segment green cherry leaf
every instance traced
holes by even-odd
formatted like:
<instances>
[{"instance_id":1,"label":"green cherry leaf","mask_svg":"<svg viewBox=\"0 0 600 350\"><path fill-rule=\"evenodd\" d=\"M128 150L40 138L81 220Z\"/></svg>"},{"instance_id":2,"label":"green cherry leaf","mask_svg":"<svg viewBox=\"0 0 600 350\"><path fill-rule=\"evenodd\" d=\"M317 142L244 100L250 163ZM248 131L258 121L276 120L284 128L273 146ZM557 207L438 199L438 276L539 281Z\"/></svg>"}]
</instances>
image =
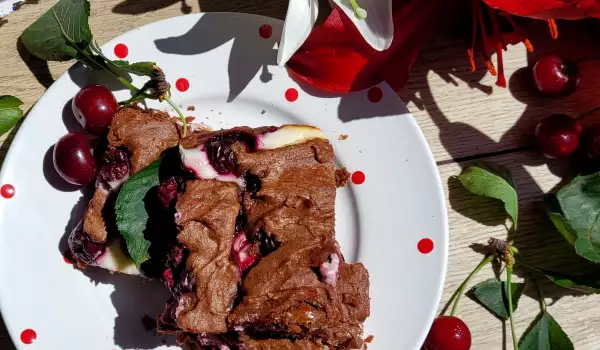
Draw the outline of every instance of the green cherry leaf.
<instances>
[{"instance_id":1,"label":"green cherry leaf","mask_svg":"<svg viewBox=\"0 0 600 350\"><path fill-rule=\"evenodd\" d=\"M159 170L162 159L158 159L129 178L122 187L118 195L115 206L117 227L120 233L124 238L129 253L138 268L144 262L150 258L149 252L150 242L144 238L144 233L149 217L145 207L144 200L149 190L160 184L159 175Z\"/></svg>"},{"instance_id":2,"label":"green cherry leaf","mask_svg":"<svg viewBox=\"0 0 600 350\"><path fill-rule=\"evenodd\" d=\"M60 0L51 8L26 29L21 35L21 39L27 50L35 56L43 60L50 61L66 61L77 57L80 50L85 50L92 40L92 36L88 21L90 13L90 4L88 0Z\"/></svg>"},{"instance_id":3,"label":"green cherry leaf","mask_svg":"<svg viewBox=\"0 0 600 350\"><path fill-rule=\"evenodd\" d=\"M518 221L518 195L509 170L502 166L486 162L481 162L467 167L462 171L458 178L462 185L469 191L475 194L501 200L504 204L505 209L512 219L515 229L516 229Z\"/></svg>"},{"instance_id":4,"label":"green cherry leaf","mask_svg":"<svg viewBox=\"0 0 600 350\"><path fill-rule=\"evenodd\" d=\"M600 173L595 173L590 175L577 177L564 187L558 191L556 197L559 203L566 222L576 235L574 244L577 254L593 262L600 263L600 194L597 189L600 183Z\"/></svg>"},{"instance_id":5,"label":"green cherry leaf","mask_svg":"<svg viewBox=\"0 0 600 350\"><path fill-rule=\"evenodd\" d=\"M536 318L528 330L523 335L520 342L519 347L520 350L573 350L574 348L573 344L566 333L562 329L552 316L547 311L543 311Z\"/></svg>"},{"instance_id":6,"label":"green cherry leaf","mask_svg":"<svg viewBox=\"0 0 600 350\"><path fill-rule=\"evenodd\" d=\"M23 116L23 111L20 107L23 103L21 100L12 96L4 95L0 97L0 136L4 134L13 128L19 121Z\"/></svg>"},{"instance_id":7,"label":"green cherry leaf","mask_svg":"<svg viewBox=\"0 0 600 350\"><path fill-rule=\"evenodd\" d=\"M154 62L137 62L131 63L127 61L123 60L113 60L108 62L109 63L126 72L140 76L145 76L152 77L153 67L157 64Z\"/></svg>"},{"instance_id":8,"label":"green cherry leaf","mask_svg":"<svg viewBox=\"0 0 600 350\"><path fill-rule=\"evenodd\" d=\"M558 285L562 287L579 291L585 293L600 294L600 276L596 274L591 274L576 276L569 276L567 275L545 270L540 270L549 280Z\"/></svg>"},{"instance_id":9,"label":"green cherry leaf","mask_svg":"<svg viewBox=\"0 0 600 350\"><path fill-rule=\"evenodd\" d=\"M468 297L482 306L502 320L506 320L509 318L508 309L507 286L506 282L502 282L496 279L491 279L480 283L473 287L467 294ZM523 292L524 287L524 283L511 283L512 288L511 288L513 304L513 313L517 308L518 302Z\"/></svg>"}]
</instances>

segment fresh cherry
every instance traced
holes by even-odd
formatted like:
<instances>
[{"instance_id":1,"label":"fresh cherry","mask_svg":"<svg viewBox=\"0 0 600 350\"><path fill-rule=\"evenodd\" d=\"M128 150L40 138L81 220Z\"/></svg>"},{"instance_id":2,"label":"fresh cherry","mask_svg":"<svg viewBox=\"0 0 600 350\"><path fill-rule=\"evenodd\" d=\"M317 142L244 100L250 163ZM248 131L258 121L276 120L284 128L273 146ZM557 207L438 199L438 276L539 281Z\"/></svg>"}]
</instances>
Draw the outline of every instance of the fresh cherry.
<instances>
[{"instance_id":1,"label":"fresh cherry","mask_svg":"<svg viewBox=\"0 0 600 350\"><path fill-rule=\"evenodd\" d=\"M570 155L578 148L580 135L582 131L582 126L577 120L565 115L557 114L545 118L536 126L535 135L537 145L547 158L562 158Z\"/></svg>"},{"instance_id":2,"label":"fresh cherry","mask_svg":"<svg viewBox=\"0 0 600 350\"><path fill-rule=\"evenodd\" d=\"M97 168L96 163L90 150L90 142L86 134L77 132L73 132L62 137L55 145L53 155L53 162L56 170L61 177L68 182L77 185L84 185L92 181L95 177Z\"/></svg>"},{"instance_id":3,"label":"fresh cherry","mask_svg":"<svg viewBox=\"0 0 600 350\"><path fill-rule=\"evenodd\" d=\"M533 68L533 75L538 90L544 95L552 97L559 97L569 95L575 91L580 81L579 73L577 64L568 62L557 56L542 56L535 64Z\"/></svg>"},{"instance_id":4,"label":"fresh cherry","mask_svg":"<svg viewBox=\"0 0 600 350\"><path fill-rule=\"evenodd\" d=\"M118 104L116 99L112 92L105 87L100 85L88 85L81 89L72 100L72 108L76 118L86 131L96 135L100 135L105 134L108 130L112 120L118 109Z\"/></svg>"},{"instance_id":5,"label":"fresh cherry","mask_svg":"<svg viewBox=\"0 0 600 350\"><path fill-rule=\"evenodd\" d=\"M454 316L440 316L434 321L423 346L423 350L469 350L471 346L471 334L466 324L460 319Z\"/></svg>"}]
</instances>

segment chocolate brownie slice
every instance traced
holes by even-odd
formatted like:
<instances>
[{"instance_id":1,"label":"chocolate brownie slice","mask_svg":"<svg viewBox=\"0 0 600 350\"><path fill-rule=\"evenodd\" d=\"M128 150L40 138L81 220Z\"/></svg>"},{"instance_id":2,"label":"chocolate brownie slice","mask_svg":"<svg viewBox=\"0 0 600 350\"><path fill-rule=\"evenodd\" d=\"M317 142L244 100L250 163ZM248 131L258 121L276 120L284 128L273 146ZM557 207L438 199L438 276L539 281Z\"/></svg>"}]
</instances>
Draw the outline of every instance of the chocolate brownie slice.
<instances>
[{"instance_id":1,"label":"chocolate brownie slice","mask_svg":"<svg viewBox=\"0 0 600 350\"><path fill-rule=\"evenodd\" d=\"M76 260L78 265L82 268L89 264L105 268L109 270L139 275L139 271L123 251L121 245L117 241L119 236L114 221L114 202L116 193L129 176L139 171L162 155L165 151L178 145L179 141L179 133L177 125L166 112L135 107L125 107L118 111L112 121L108 137L108 146L101 158L95 192L87 208L82 221L69 236L69 245L72 255Z\"/></svg>"},{"instance_id":2,"label":"chocolate brownie slice","mask_svg":"<svg viewBox=\"0 0 600 350\"><path fill-rule=\"evenodd\" d=\"M336 185L333 150L327 140L317 138L298 144L267 150L248 152L245 148L233 145L239 171L255 175L259 184L257 191L244 193L244 210L247 216L247 224L250 234L268 236L278 244L278 248L258 262L247 274L242 282L243 300L229 317L230 324L251 334L266 334L288 337L309 339L342 349L353 349L362 347L362 323L369 314L368 273L362 264L346 264L335 240L334 229L334 209Z\"/></svg>"},{"instance_id":3,"label":"chocolate brownie slice","mask_svg":"<svg viewBox=\"0 0 600 350\"><path fill-rule=\"evenodd\" d=\"M174 296L159 319L159 329L164 332L176 333L180 343L185 343L192 349L216 348L249 349L322 349L326 346L339 349L356 349L362 346L362 323L369 314L368 273L362 264L347 264L339 250L334 231L335 218L334 213L336 186L344 182L335 171L333 149L321 131L313 127L290 125L281 127L266 127L254 129L243 127L215 132L199 131L180 141L180 150L183 166L198 178L189 182L184 194L178 197L176 219L181 230L178 239L190 256L182 259L185 270L174 265L165 274L175 280L170 284Z\"/></svg>"}]
</instances>

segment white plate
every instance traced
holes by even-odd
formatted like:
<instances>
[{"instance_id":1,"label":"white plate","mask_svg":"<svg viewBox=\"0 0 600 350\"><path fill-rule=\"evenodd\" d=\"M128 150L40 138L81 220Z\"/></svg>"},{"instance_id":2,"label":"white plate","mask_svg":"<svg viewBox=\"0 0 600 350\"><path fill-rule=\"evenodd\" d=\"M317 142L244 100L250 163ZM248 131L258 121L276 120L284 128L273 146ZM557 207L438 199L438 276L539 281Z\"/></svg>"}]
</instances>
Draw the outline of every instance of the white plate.
<instances>
[{"instance_id":1,"label":"white plate","mask_svg":"<svg viewBox=\"0 0 600 350\"><path fill-rule=\"evenodd\" d=\"M446 208L441 184L431 153L416 123L396 94L386 84L339 98L301 87L289 77L286 70L276 67L276 47L282 27L282 21L264 17L229 13L192 14L169 19L138 28L107 43L102 49L112 59L124 44L128 49L127 59L133 61L155 61L162 67L173 86L173 100L182 107L195 106L195 111L184 112L217 129L242 125L255 126L291 123L312 124L322 129L331 140L339 163L353 172L360 171L365 174L364 184L352 184L338 191L336 231L347 261L363 261L371 274L371 315L365 325L365 335L375 335L369 349L419 349L439 303L445 273L448 244ZM143 314L153 316L161 311L167 296L161 285L122 275L114 275L92 268L83 273L64 262L61 252L65 232L69 232L86 203L79 203L81 192L61 185L52 169L51 148L56 141L74 127L69 101L83 84L93 82L110 83L109 87L118 89L118 84L105 74L92 73L77 64L53 84L34 107L15 138L0 175L0 186L11 184L16 190L13 198L0 198L0 306L8 329L18 349L107 350L120 348L165 349L172 343L145 330L141 321ZM190 88L182 93L175 88L178 78L186 78ZM286 91L298 91L298 97L293 103L286 99ZM28 346L21 340L32 334L35 330L37 340ZM418 247L427 248L427 242L435 243L432 252L422 254ZM120 89L114 93L120 101L129 95ZM166 108L165 104L151 103L151 107ZM382 99L372 103L379 91ZM134 83L140 87L142 80L135 78ZM347 140L339 140L340 135L348 135Z\"/></svg>"}]
</instances>

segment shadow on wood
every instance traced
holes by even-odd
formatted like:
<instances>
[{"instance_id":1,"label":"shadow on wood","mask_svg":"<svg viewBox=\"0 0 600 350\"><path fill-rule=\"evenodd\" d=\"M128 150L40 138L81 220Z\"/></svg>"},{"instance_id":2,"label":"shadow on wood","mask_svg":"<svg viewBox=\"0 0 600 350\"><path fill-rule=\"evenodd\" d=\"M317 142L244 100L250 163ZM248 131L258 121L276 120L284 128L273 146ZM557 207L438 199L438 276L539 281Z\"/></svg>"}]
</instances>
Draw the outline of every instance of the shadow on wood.
<instances>
[{"instance_id":1,"label":"shadow on wood","mask_svg":"<svg viewBox=\"0 0 600 350\"><path fill-rule=\"evenodd\" d=\"M125 0L113 7L112 12L120 14L124 14L137 15L158 10L168 7L177 3L181 3L181 11L184 15L192 12L192 7L188 5L187 0Z\"/></svg>"},{"instance_id":2,"label":"shadow on wood","mask_svg":"<svg viewBox=\"0 0 600 350\"><path fill-rule=\"evenodd\" d=\"M20 38L19 38L16 43L18 53L38 82L47 89L54 81L47 62L36 57L31 54L25 47L22 42Z\"/></svg>"}]
</instances>

